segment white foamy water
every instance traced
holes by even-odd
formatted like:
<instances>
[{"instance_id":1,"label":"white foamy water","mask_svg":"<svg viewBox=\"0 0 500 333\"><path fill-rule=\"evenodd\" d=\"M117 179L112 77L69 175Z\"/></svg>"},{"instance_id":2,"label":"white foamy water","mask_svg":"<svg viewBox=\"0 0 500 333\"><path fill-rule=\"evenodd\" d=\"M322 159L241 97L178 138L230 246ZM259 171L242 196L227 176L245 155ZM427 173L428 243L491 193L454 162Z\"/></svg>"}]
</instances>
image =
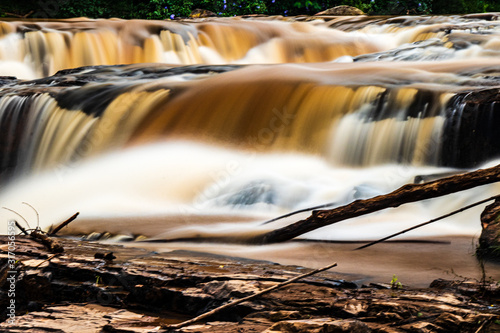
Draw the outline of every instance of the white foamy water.
<instances>
[{"instance_id":1,"label":"white foamy water","mask_svg":"<svg viewBox=\"0 0 500 333\"><path fill-rule=\"evenodd\" d=\"M64 220L79 210L82 214L72 225L78 230L79 223L91 225L95 230L90 231L139 234L167 239L200 236L233 236L258 233L294 222L309 215L305 213L262 226L262 221L291 211L330 202L344 204L356 199L387 193L403 184L412 182L415 176L439 173L450 170L434 167L414 167L390 165L377 167L351 168L336 167L315 156L295 154L257 153L233 150L185 141L168 141L160 143L131 148L26 178L3 190L0 196L1 205L17 211L27 219L32 227L37 223L34 212L21 202L27 202L40 212L40 226L44 228ZM499 187L492 185L380 212L344 222L312 232L306 236L310 238L337 240L365 240L384 236L459 208L497 193ZM478 235L480 231L479 217L482 206L410 233L404 237L419 237L453 235ZM6 210L1 210L0 220L5 221L18 217ZM2 222L0 232L6 233L6 224Z\"/></svg>"}]
</instances>

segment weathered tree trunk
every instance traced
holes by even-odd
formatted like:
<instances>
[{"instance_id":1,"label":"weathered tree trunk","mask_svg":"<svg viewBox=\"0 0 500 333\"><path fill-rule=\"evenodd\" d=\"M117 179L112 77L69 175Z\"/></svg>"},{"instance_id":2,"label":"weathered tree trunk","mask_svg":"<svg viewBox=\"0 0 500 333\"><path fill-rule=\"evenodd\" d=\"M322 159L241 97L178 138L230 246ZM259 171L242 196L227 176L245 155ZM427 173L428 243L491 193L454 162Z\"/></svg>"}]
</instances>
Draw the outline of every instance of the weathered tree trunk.
<instances>
[{"instance_id":1,"label":"weathered tree trunk","mask_svg":"<svg viewBox=\"0 0 500 333\"><path fill-rule=\"evenodd\" d=\"M397 207L403 204L437 197L500 181L500 164L494 167L457 175L422 184L407 184L388 194L364 200L357 200L349 204L329 210L325 210L313 211L311 216L304 220L299 221L292 224L255 237L252 241L256 243L273 243L286 241L316 229L355 217L367 214L387 208L392 207Z\"/></svg>"}]
</instances>

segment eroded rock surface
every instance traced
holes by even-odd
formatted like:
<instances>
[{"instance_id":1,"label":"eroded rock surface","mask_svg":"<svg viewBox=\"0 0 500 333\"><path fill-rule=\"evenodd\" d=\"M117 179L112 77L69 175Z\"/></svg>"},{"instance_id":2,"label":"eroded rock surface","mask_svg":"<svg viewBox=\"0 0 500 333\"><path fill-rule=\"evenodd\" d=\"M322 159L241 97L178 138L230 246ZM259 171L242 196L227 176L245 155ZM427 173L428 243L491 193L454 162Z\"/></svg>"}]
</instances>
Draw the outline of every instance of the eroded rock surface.
<instances>
[{"instance_id":1,"label":"eroded rock surface","mask_svg":"<svg viewBox=\"0 0 500 333\"><path fill-rule=\"evenodd\" d=\"M359 9L355 7L344 5L340 5L315 14L316 15L323 15L344 16L350 16L361 15L365 15L365 13Z\"/></svg>"},{"instance_id":2,"label":"eroded rock surface","mask_svg":"<svg viewBox=\"0 0 500 333\"><path fill-rule=\"evenodd\" d=\"M17 332L35 331L40 332L81 332L85 326L88 332L146 332L163 331L166 325L181 322L228 302L254 293L303 273L307 270L302 267L277 265L271 262L250 260L183 251L160 254L142 249L60 238L66 251L51 258L42 245L19 235L16 239L16 316L14 324L5 321L10 298L8 294L9 284L3 284L0 290L0 303L3 321L0 325L0 331ZM308 278L215 315L206 322L181 328L179 332L438 332L498 332L500 290L498 285L482 286L472 281L436 281L430 288L418 290L406 288L394 290L380 285L359 286L339 279L334 269ZM95 253L111 253L117 258L109 261L95 257ZM0 247L0 261L5 262L9 255L6 245Z\"/></svg>"},{"instance_id":3,"label":"eroded rock surface","mask_svg":"<svg viewBox=\"0 0 500 333\"><path fill-rule=\"evenodd\" d=\"M482 231L479 240L478 256L479 255L486 258L495 260L500 261L500 201L498 198L495 202L487 206L481 215L481 219Z\"/></svg>"}]
</instances>

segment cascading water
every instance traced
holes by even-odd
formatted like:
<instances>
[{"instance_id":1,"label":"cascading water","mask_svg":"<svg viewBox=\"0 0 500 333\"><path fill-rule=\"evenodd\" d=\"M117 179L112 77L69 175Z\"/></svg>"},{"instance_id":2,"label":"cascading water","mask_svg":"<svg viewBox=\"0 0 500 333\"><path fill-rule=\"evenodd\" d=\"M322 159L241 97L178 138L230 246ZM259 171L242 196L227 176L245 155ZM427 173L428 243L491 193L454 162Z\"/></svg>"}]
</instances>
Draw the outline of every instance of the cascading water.
<instances>
[{"instance_id":1,"label":"cascading water","mask_svg":"<svg viewBox=\"0 0 500 333\"><path fill-rule=\"evenodd\" d=\"M264 220L289 211L328 202L343 203L388 192L423 175L437 175L464 168L474 168L500 157L498 106L500 25L494 15L452 17L336 17L316 18L301 22L276 18L187 20L180 22L104 20L79 20L0 22L0 95L1 205L30 214L20 203L27 202L41 212L43 228L80 210L82 216L69 227L68 233L111 232L169 239L227 235L235 237L260 233L297 220L301 216L263 225ZM490 186L365 217L307 234L306 238L341 240L374 239L461 207L477 198L498 193L498 187ZM480 207L447 223L424 229L409 236L478 235ZM13 217L5 210L1 216L6 221Z\"/></svg>"}]
</instances>

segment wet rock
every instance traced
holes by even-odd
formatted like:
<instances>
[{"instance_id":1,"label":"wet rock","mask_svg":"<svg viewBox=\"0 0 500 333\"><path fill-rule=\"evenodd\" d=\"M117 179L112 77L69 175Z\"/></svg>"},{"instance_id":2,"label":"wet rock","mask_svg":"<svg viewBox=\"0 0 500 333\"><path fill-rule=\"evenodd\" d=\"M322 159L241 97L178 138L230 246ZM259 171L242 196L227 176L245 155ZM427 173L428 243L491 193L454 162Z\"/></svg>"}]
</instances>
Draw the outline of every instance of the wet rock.
<instances>
[{"instance_id":1,"label":"wet rock","mask_svg":"<svg viewBox=\"0 0 500 333\"><path fill-rule=\"evenodd\" d=\"M348 300L344 305L342 310L347 314L348 314L355 317L358 316L363 315L365 314L368 307L369 306L365 303L367 302L362 302L358 300Z\"/></svg>"},{"instance_id":2,"label":"wet rock","mask_svg":"<svg viewBox=\"0 0 500 333\"><path fill-rule=\"evenodd\" d=\"M13 84L19 82L19 81L16 77L10 76L0 76L0 86L11 84Z\"/></svg>"},{"instance_id":3,"label":"wet rock","mask_svg":"<svg viewBox=\"0 0 500 333\"><path fill-rule=\"evenodd\" d=\"M17 321L15 326L0 322L0 331L17 332L35 331L40 332L63 332L71 325L79 332L82 327L93 332L149 332L157 330L163 324L184 321L230 301L255 293L304 271L295 266L281 266L269 262L227 257L184 251L177 251L159 254L142 249L59 238L66 250L62 255L48 259L46 247L26 237L18 236L16 240L16 259L20 261L16 299ZM329 283L336 274L324 272L317 276L313 276L214 315L206 322L182 328L179 332L221 333L234 332L383 332L387 333L406 332L476 332L480 327L484 332L494 331L500 308L500 289L498 285L492 286L488 298L483 299L485 290L477 283L439 281L434 284L440 287L415 290L408 288L397 293L390 289L364 288L353 289L341 284ZM0 310L7 308L7 285L0 288ZM95 253L112 253L116 254L117 260L107 261L94 259ZM8 248L0 246L0 258L7 256ZM0 312L1 321L6 319L6 311ZM0 242L7 238L0 236Z\"/></svg>"},{"instance_id":4,"label":"wet rock","mask_svg":"<svg viewBox=\"0 0 500 333\"><path fill-rule=\"evenodd\" d=\"M300 319L301 315L299 311L271 311L273 312L269 312L269 317L268 317L271 321L276 322L286 320Z\"/></svg>"},{"instance_id":5,"label":"wet rock","mask_svg":"<svg viewBox=\"0 0 500 333\"><path fill-rule=\"evenodd\" d=\"M463 318L460 316L445 312L446 313L442 313L435 321L434 324L442 328L442 331L455 332L459 331L460 326L463 322Z\"/></svg>"},{"instance_id":6,"label":"wet rock","mask_svg":"<svg viewBox=\"0 0 500 333\"><path fill-rule=\"evenodd\" d=\"M221 298L241 297L242 298L251 295L260 291L261 290L257 285L257 283L252 283L248 281L240 280L233 280L229 281L212 281L204 285L202 289L203 292L210 295L216 295Z\"/></svg>"},{"instance_id":7,"label":"wet rock","mask_svg":"<svg viewBox=\"0 0 500 333\"><path fill-rule=\"evenodd\" d=\"M437 279L433 281L432 281L430 285L430 288L443 289L449 288L453 287L454 283L454 281L447 280L443 279Z\"/></svg>"},{"instance_id":8,"label":"wet rock","mask_svg":"<svg viewBox=\"0 0 500 333\"><path fill-rule=\"evenodd\" d=\"M424 322L421 322L413 323L401 326L401 330L402 329L407 332L416 333L425 333L438 332L439 328L431 323L423 321Z\"/></svg>"},{"instance_id":9,"label":"wet rock","mask_svg":"<svg viewBox=\"0 0 500 333\"><path fill-rule=\"evenodd\" d=\"M328 332L335 333L345 332L360 333L371 332L368 326L363 322L356 320L332 320L329 318L317 318L319 319L297 320L282 321L273 325L272 327L265 331L265 333L281 332L300 333L324 333Z\"/></svg>"},{"instance_id":10,"label":"wet rock","mask_svg":"<svg viewBox=\"0 0 500 333\"><path fill-rule=\"evenodd\" d=\"M125 310L118 310L114 308L97 305L88 304L83 306L77 305L55 306L48 307L42 311L37 311L21 316L17 317L16 324L8 326L8 332L14 333L31 331L32 332L98 332L102 331L107 332L150 332L158 329L159 323L154 318ZM6 332L7 325L0 323L0 331Z\"/></svg>"},{"instance_id":11,"label":"wet rock","mask_svg":"<svg viewBox=\"0 0 500 333\"><path fill-rule=\"evenodd\" d=\"M111 260L116 259L116 256L113 255L113 252L104 253L98 252L94 254L94 258L97 259L103 259L109 261L113 261Z\"/></svg>"},{"instance_id":12,"label":"wet rock","mask_svg":"<svg viewBox=\"0 0 500 333\"><path fill-rule=\"evenodd\" d=\"M217 14L211 11L205 9L201 9L197 8L198 9L194 9L189 16L191 18L198 18L213 17L217 16Z\"/></svg>"},{"instance_id":13,"label":"wet rock","mask_svg":"<svg viewBox=\"0 0 500 333\"><path fill-rule=\"evenodd\" d=\"M355 7L344 5L340 5L315 14L316 15L323 15L344 16L350 16L361 15L365 15L365 13L359 9Z\"/></svg>"},{"instance_id":14,"label":"wet rock","mask_svg":"<svg viewBox=\"0 0 500 333\"><path fill-rule=\"evenodd\" d=\"M393 322L391 323L403 321L403 317L399 314L394 312L379 312L381 313L377 313L376 317L383 322L389 322L387 323Z\"/></svg>"},{"instance_id":15,"label":"wet rock","mask_svg":"<svg viewBox=\"0 0 500 333\"><path fill-rule=\"evenodd\" d=\"M500 261L500 199L496 199L495 202L487 206L481 214L481 221L482 231L479 240L479 246L476 253L481 257L498 261Z\"/></svg>"}]
</instances>

